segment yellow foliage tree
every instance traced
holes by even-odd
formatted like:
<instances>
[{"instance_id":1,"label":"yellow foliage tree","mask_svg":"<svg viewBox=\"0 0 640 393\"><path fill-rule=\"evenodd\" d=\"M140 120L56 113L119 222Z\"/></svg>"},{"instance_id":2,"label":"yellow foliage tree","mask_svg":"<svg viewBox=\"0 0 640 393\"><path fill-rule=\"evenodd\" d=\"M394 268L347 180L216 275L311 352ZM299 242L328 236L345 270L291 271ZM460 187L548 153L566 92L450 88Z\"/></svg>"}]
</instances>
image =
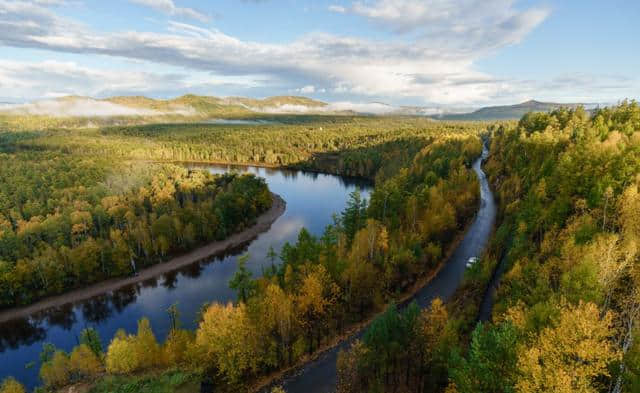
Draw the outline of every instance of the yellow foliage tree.
<instances>
[{"instance_id":1,"label":"yellow foliage tree","mask_svg":"<svg viewBox=\"0 0 640 393\"><path fill-rule=\"evenodd\" d=\"M71 372L77 374L81 377L87 377L91 378L100 374L104 368L101 362L93 351L85 344L75 347L70 356L70 368Z\"/></svg>"},{"instance_id":2,"label":"yellow foliage tree","mask_svg":"<svg viewBox=\"0 0 640 393\"><path fill-rule=\"evenodd\" d=\"M262 326L264 331L270 332L271 335L276 337L276 342L277 352L275 363L282 362L285 353L288 355L288 364L292 361L291 344L295 319L294 307L292 298L279 287L281 286L274 284L269 284L266 289L261 304L260 311L261 309Z\"/></svg>"},{"instance_id":3,"label":"yellow foliage tree","mask_svg":"<svg viewBox=\"0 0 640 393\"><path fill-rule=\"evenodd\" d=\"M260 357L256 350L256 336L252 330L246 307L243 303L236 306L230 303L226 305L214 303L206 311L196 333L196 346L202 357L201 364L206 366L214 365L221 374L227 378L228 382L232 384L237 383L246 372L257 368L257 362Z\"/></svg>"},{"instance_id":4,"label":"yellow foliage tree","mask_svg":"<svg viewBox=\"0 0 640 393\"><path fill-rule=\"evenodd\" d=\"M135 338L135 342L136 356L138 360L138 368L143 369L148 369L160 364L162 359L160 347L153 332L149 320L146 318L142 318L138 323L138 330L137 335Z\"/></svg>"},{"instance_id":5,"label":"yellow foliage tree","mask_svg":"<svg viewBox=\"0 0 640 393\"><path fill-rule=\"evenodd\" d=\"M71 376L70 362L67 354L61 351L56 351L50 361L43 364L40 370L40 377L46 386L56 388L65 386L69 384Z\"/></svg>"},{"instance_id":6,"label":"yellow foliage tree","mask_svg":"<svg viewBox=\"0 0 640 393\"><path fill-rule=\"evenodd\" d=\"M9 377L4 380L0 386L0 393L26 393L26 391L23 385L18 382L18 381L11 377Z\"/></svg>"},{"instance_id":7,"label":"yellow foliage tree","mask_svg":"<svg viewBox=\"0 0 640 393\"><path fill-rule=\"evenodd\" d=\"M594 393L599 391L598 381L610 375L606 367L618 357L618 352L611 341L612 329L612 316L609 312L602 319L596 305L592 303L581 303L577 306L566 308L561 313L556 323L540 332L530 344L522 347L518 356L518 370L521 375L516 385L516 390L521 393L545 392L568 393Z\"/></svg>"},{"instance_id":8,"label":"yellow foliage tree","mask_svg":"<svg viewBox=\"0 0 640 393\"><path fill-rule=\"evenodd\" d=\"M138 369L139 363L135 339L132 337L121 333L116 335L108 347L105 362L107 372L113 374L126 374Z\"/></svg>"},{"instance_id":9,"label":"yellow foliage tree","mask_svg":"<svg viewBox=\"0 0 640 393\"><path fill-rule=\"evenodd\" d=\"M192 336L188 331L179 329L172 329L163 347L164 356L164 360L168 366L174 367L182 364L187 360L187 351L193 340Z\"/></svg>"}]
</instances>

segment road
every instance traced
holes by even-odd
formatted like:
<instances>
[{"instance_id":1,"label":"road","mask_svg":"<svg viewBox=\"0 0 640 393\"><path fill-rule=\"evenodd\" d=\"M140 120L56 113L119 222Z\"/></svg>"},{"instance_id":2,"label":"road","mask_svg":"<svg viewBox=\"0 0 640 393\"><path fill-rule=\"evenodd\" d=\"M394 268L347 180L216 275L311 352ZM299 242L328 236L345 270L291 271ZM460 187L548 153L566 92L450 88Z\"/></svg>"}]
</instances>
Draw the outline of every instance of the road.
<instances>
[{"instance_id":1,"label":"road","mask_svg":"<svg viewBox=\"0 0 640 393\"><path fill-rule=\"evenodd\" d=\"M443 267L429 283L414 295L413 300L422 308L427 307L436 296L445 301L452 296L463 280L466 264L470 257L479 256L483 253L492 232L495 221L497 210L494 197L481 164L488 155L488 150L485 144L481 157L473 163L473 168L478 178L480 185L480 206L473 223L456 249L451 255ZM314 360L279 382L287 393L330 393L335 391L337 378L336 371L336 362L339 351L348 348L354 340L362 336L365 332L361 331L339 345L327 351Z\"/></svg>"}]
</instances>

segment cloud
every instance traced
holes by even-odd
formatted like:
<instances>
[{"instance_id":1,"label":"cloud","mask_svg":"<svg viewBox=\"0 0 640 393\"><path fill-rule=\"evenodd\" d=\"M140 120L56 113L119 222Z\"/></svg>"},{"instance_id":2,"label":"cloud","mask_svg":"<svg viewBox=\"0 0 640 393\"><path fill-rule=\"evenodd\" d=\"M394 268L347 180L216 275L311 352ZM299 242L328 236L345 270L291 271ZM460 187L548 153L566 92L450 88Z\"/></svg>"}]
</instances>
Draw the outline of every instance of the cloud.
<instances>
[{"instance_id":1,"label":"cloud","mask_svg":"<svg viewBox=\"0 0 640 393\"><path fill-rule=\"evenodd\" d=\"M311 85L308 85L301 88L295 90L302 94L312 94L316 92L316 90L315 86Z\"/></svg>"},{"instance_id":2,"label":"cloud","mask_svg":"<svg viewBox=\"0 0 640 393\"><path fill-rule=\"evenodd\" d=\"M375 114L380 115L393 113L401 109L398 107L381 103L358 103L345 101L332 103L324 106L311 106L290 104L261 108L250 108L255 111L259 112L275 114L282 113L330 113L350 111L358 113Z\"/></svg>"},{"instance_id":3,"label":"cloud","mask_svg":"<svg viewBox=\"0 0 640 393\"><path fill-rule=\"evenodd\" d=\"M233 80L239 89L259 89L254 80L265 90L251 90L254 94L298 91L302 94L317 94L323 90L341 100L421 102L427 104L468 105L510 101L522 97L530 98L532 89L540 87L543 82L498 78L473 68L477 61L506 46L518 43L547 17L549 10L537 7L519 10L512 0L434 0L429 2L413 0L377 0L332 7L332 11L356 15L398 34L388 39L373 39L317 32L303 35L289 42L271 43L243 40L220 31L173 21L168 22L166 32L132 31L104 32L57 14L50 8L31 2L0 0L0 45L18 48L34 48L65 53L111 56L141 62L128 72L98 70L67 63L16 63L0 60L0 89L24 97L40 97L58 94L83 94L100 96L132 92L154 94L159 90L166 95L197 89L205 92L218 86L212 80ZM151 73L146 71L148 62L178 67L179 73ZM165 12L180 8L166 1L134 0L163 5ZM620 81L613 81L607 86L621 86ZM611 94L629 90L611 90ZM570 89L565 82L562 89ZM39 0L51 3L57 0Z\"/></svg>"},{"instance_id":4,"label":"cloud","mask_svg":"<svg viewBox=\"0 0 640 393\"><path fill-rule=\"evenodd\" d=\"M2 111L13 114L28 115L42 115L60 117L101 117L124 116L153 116L164 114L155 110L133 108L108 102L99 101L86 98L88 99L72 99L50 100L40 101L27 104L5 105Z\"/></svg>"},{"instance_id":5,"label":"cloud","mask_svg":"<svg viewBox=\"0 0 640 393\"><path fill-rule=\"evenodd\" d=\"M329 11L330 11L338 13L346 13L347 11L347 9L345 7L337 5L331 5L328 7Z\"/></svg>"},{"instance_id":6,"label":"cloud","mask_svg":"<svg viewBox=\"0 0 640 393\"><path fill-rule=\"evenodd\" d=\"M192 8L178 7L175 4L173 0L130 0L131 2L149 7L172 16L180 16L195 19L202 22L206 22L210 20L210 17Z\"/></svg>"},{"instance_id":7,"label":"cloud","mask_svg":"<svg viewBox=\"0 0 640 393\"><path fill-rule=\"evenodd\" d=\"M516 42L548 16L549 10L545 8L533 8L523 11L516 10L514 6L515 0L377 0L368 2L356 1L350 7L330 6L329 10L334 12L355 14L366 18L373 23L386 27L398 33L418 32L425 38L450 41L455 40L459 44L465 39L471 39L473 43L477 44L478 39L489 39L496 42ZM509 34L502 40L500 34L505 32Z\"/></svg>"},{"instance_id":8,"label":"cloud","mask_svg":"<svg viewBox=\"0 0 640 393\"><path fill-rule=\"evenodd\" d=\"M189 92L196 94L210 94L217 91L219 95L224 89L255 88L255 82L241 78L215 78L209 74L188 72L148 72L149 65L145 63L130 63L126 71L94 68L85 66L72 62L51 61L31 62L0 60L0 101L20 102L71 95L102 97L118 95L147 95L153 97L174 97Z\"/></svg>"},{"instance_id":9,"label":"cloud","mask_svg":"<svg viewBox=\"0 0 640 393\"><path fill-rule=\"evenodd\" d=\"M497 28L493 26L475 34L484 36L472 45L449 42L444 38L438 41L422 40L411 42L373 40L322 33L307 34L289 43L271 44L240 40L216 30L207 29L183 23L169 22L169 33L127 31L111 33L101 33L58 16L46 8L4 0L0 0L0 44L17 47L38 48L71 53L100 54L167 64L228 76L261 75L273 82L311 86L323 85L353 95L380 97L415 97L428 102L470 102L489 96L499 89L500 85L460 86L450 83L454 79L488 77L471 69L473 62L485 53L522 35L522 23L503 23L499 35L491 33ZM433 83L422 83L413 77L417 73L425 74Z\"/></svg>"}]
</instances>

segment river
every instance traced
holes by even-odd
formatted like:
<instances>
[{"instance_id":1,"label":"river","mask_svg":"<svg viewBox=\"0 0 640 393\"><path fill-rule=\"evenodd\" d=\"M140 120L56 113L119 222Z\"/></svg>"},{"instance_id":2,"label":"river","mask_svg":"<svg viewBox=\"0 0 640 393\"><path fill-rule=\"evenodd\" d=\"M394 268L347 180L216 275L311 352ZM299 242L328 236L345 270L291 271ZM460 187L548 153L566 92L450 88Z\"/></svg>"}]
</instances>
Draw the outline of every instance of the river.
<instances>
[{"instance_id":1,"label":"river","mask_svg":"<svg viewBox=\"0 0 640 393\"><path fill-rule=\"evenodd\" d=\"M195 328L195 319L200 306L207 301L226 302L235 298L234 292L228 288L228 283L237 268L236 263L237 256L246 252L252 255L247 264L255 276L260 275L262 268L271 265L265 256L270 245L278 252L285 242L295 242L300 229L305 227L314 235L321 235L326 225L332 223L332 214L342 212L351 191L361 188L367 198L372 184L364 181L336 176L291 170L236 166L199 165L215 174L235 170L248 171L266 179L271 191L280 195L287 203L285 213L275 221L269 230L247 244L227 253L160 276L153 279L87 300L50 309L19 319L0 324L0 381L11 374L30 389L40 384L38 377L39 364L37 360L43 344L47 342L67 351L77 344L77 338L82 329L92 326L98 330L105 346L114 335L118 327L134 334L137 328L137 320L143 317L149 317L156 336L163 340L169 329L169 320L166 309L176 302L180 310L182 327ZM35 362L32 367L24 367L31 362Z\"/></svg>"},{"instance_id":2,"label":"river","mask_svg":"<svg viewBox=\"0 0 640 393\"><path fill-rule=\"evenodd\" d=\"M478 178L480 185L480 206L474 221L455 250L435 277L412 298L422 308L427 307L437 296L445 301L451 297L462 282L469 258L482 255L492 232L496 217L496 206L494 197L481 164L488 155L487 147L483 146L482 156L473 163L473 168ZM348 348L355 339L361 337L364 332L360 332L336 347L325 352L316 360L306 365L278 383L283 386L287 393L329 393L335 391L337 381L336 368L336 362L339 351Z\"/></svg>"}]
</instances>

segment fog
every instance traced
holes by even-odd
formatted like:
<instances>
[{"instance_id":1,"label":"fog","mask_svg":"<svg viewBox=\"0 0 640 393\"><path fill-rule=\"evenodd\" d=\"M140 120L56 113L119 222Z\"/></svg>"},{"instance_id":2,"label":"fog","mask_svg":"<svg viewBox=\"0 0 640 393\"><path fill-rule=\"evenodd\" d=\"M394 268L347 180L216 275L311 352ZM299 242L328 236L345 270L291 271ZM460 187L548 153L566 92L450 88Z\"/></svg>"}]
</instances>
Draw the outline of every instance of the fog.
<instances>
[{"instance_id":1,"label":"fog","mask_svg":"<svg viewBox=\"0 0 640 393\"><path fill-rule=\"evenodd\" d=\"M141 108L134 108L105 101L101 101L88 98L81 99L47 100L24 104L7 104L0 106L0 112L19 115L43 115L57 117L103 117L126 116L155 116L171 114L188 116L196 114L196 111L190 107L177 108L171 111L165 112Z\"/></svg>"},{"instance_id":2,"label":"fog","mask_svg":"<svg viewBox=\"0 0 640 393\"><path fill-rule=\"evenodd\" d=\"M387 114L398 110L400 108L380 103L363 103L341 102L336 102L321 106L312 106L288 104L273 107L257 108L250 108L254 111L268 113L308 113L331 112L338 112L351 111L359 113L382 114Z\"/></svg>"}]
</instances>

